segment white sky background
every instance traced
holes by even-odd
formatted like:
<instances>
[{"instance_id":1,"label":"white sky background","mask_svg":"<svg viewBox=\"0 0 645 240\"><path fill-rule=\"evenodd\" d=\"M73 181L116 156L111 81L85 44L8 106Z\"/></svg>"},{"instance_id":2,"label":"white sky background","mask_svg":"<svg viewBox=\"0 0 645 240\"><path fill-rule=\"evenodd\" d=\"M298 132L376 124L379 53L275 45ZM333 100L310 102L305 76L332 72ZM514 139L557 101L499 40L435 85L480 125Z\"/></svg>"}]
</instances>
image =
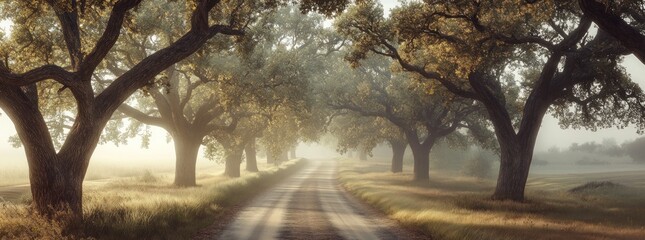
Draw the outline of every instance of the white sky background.
<instances>
[{"instance_id":1,"label":"white sky background","mask_svg":"<svg viewBox=\"0 0 645 240\"><path fill-rule=\"evenodd\" d=\"M174 166L174 147L172 143L166 143L166 132L154 127L149 149L140 149L140 139L132 139L129 145L117 147L112 144L99 145L93 155L93 163L97 160L105 163L113 162L117 164L124 162L135 165L139 164L165 166ZM637 138L636 129L632 127L624 129L604 129L594 132L584 130L560 129L557 120L547 115L544 120L538 137L536 151L545 150L554 145L565 148L574 142L594 141L599 142L607 138L615 138L618 143ZM0 111L0 148L0 161L14 160L19 164L23 164L26 168L26 162L23 149L13 149L7 141L9 137L16 134L14 127L8 117ZM641 87L645 89L645 65L632 56L625 58L624 65L634 80L639 83ZM300 156L314 157L318 154L323 154L327 156L334 156L333 152L328 149L313 145L301 145L298 151ZM391 8L397 5L399 1L391 0L381 0L387 15ZM9 23L0 21L0 28L6 32ZM211 165L214 163L208 163L202 159L198 165Z\"/></svg>"}]
</instances>

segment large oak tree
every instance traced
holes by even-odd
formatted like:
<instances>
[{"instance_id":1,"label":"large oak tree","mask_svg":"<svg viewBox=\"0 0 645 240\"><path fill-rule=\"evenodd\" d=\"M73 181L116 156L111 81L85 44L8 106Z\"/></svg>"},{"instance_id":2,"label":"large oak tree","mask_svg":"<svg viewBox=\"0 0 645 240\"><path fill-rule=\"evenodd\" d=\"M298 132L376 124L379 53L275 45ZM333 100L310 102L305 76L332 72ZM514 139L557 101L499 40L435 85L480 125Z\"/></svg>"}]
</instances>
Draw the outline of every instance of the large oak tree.
<instances>
[{"instance_id":1,"label":"large oak tree","mask_svg":"<svg viewBox=\"0 0 645 240\"><path fill-rule=\"evenodd\" d=\"M93 1L4 1L1 14L12 21L14 25L12 36L1 44L12 49L3 48L0 63L0 106L13 122L28 158L33 205L38 212L48 215L55 211L69 208L78 218L82 214L82 183L92 154L97 145L102 131L113 114L130 95L151 82L155 76L196 51L210 39L217 35L241 35L247 18L268 6L256 1L230 1L210 0L186 1L185 27L180 31L181 35L163 48L147 56L118 76L104 90L93 89L94 74L101 63L111 51L121 36L146 27L130 21L133 10L143 11L160 2L135 0ZM40 108L43 89L49 92L69 92L75 105L73 121L59 149L55 147L48 125ZM317 6L317 2L305 1L304 6ZM46 80L53 80L55 84L44 85ZM266 3L277 4L283 1L267 1ZM344 3L335 1L325 6Z\"/></svg>"},{"instance_id":2,"label":"large oak tree","mask_svg":"<svg viewBox=\"0 0 645 240\"><path fill-rule=\"evenodd\" d=\"M339 30L357 42L349 59L357 62L371 52L387 56L399 62L402 69L420 74L431 87L438 85L461 97L476 100L484 106L494 127L500 149L501 163L494 199L522 200L532 158L536 138L544 115L550 107L564 126L582 126L594 129L598 127L623 126L632 123L644 129L645 97L640 89L625 73L619 63L622 56L631 53L601 29L596 35L590 31L591 20L583 15L575 2L563 1L542 1L532 4L515 1L429 1L411 2L393 11L389 18L384 18L381 8L368 1L350 10L339 25ZM520 86L519 99L511 97L508 86ZM519 111L519 115L512 114Z\"/></svg>"}]
</instances>

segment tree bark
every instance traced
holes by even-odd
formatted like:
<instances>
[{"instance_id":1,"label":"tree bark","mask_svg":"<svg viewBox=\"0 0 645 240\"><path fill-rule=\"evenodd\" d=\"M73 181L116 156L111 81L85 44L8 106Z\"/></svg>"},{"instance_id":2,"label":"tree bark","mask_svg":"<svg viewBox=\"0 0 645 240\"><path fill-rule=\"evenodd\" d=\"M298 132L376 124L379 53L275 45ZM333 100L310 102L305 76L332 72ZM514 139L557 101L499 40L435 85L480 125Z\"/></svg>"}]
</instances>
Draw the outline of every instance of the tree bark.
<instances>
[{"instance_id":1,"label":"tree bark","mask_svg":"<svg viewBox=\"0 0 645 240\"><path fill-rule=\"evenodd\" d=\"M71 58L71 65L75 72L69 72L58 66L47 65L32 69L22 74L15 74L5 70L0 71L0 106L11 119L24 146L29 166L31 187L34 207L38 213L51 217L53 213L61 210L70 209L76 218L82 219L82 184L91 156L97 145L103 129L114 112L124 101L136 91L147 84L164 69L192 54L216 34L240 35L244 32L221 25L208 26L208 13L220 1L212 1L200 3L192 14L191 29L176 41L165 48L150 55L119 76L97 96L92 87L91 78L96 68L104 59L117 40L122 27L123 20L130 9L138 5L141 1L119 1L113 8L104 32L84 59L80 59L81 47L77 39L78 21L68 21L64 18L59 19ZM56 152L47 126L38 106L38 93L28 89L36 89L36 83L47 79L54 80L62 84L72 92L76 101L77 114L64 142L60 150Z\"/></svg>"},{"instance_id":2,"label":"tree bark","mask_svg":"<svg viewBox=\"0 0 645 240\"><path fill-rule=\"evenodd\" d=\"M624 46L630 50L645 65L645 35L643 35L635 28L627 23L625 20L615 13L612 10L608 5L596 0L578 0L579 5L584 14L592 19L602 30L607 32L619 41Z\"/></svg>"},{"instance_id":3,"label":"tree bark","mask_svg":"<svg viewBox=\"0 0 645 240\"><path fill-rule=\"evenodd\" d=\"M398 173L403 171L403 158L407 145L408 144L402 141L390 141L393 153L391 165L391 171L394 173Z\"/></svg>"},{"instance_id":4,"label":"tree bark","mask_svg":"<svg viewBox=\"0 0 645 240\"><path fill-rule=\"evenodd\" d=\"M201 143L201 141L188 139L189 138L174 137L174 141L176 156L176 161L175 176L174 185L184 187L196 186L196 165L197 157Z\"/></svg>"},{"instance_id":5,"label":"tree bark","mask_svg":"<svg viewBox=\"0 0 645 240\"><path fill-rule=\"evenodd\" d=\"M429 143L427 144L411 144L412 153L413 153L414 162L413 169L414 174L413 181L425 182L429 181L429 156L433 143Z\"/></svg>"},{"instance_id":6,"label":"tree bark","mask_svg":"<svg viewBox=\"0 0 645 240\"><path fill-rule=\"evenodd\" d=\"M254 137L253 139L249 141L245 148L246 162L246 170L250 172L258 172L256 150L256 141Z\"/></svg>"},{"instance_id":7,"label":"tree bark","mask_svg":"<svg viewBox=\"0 0 645 240\"><path fill-rule=\"evenodd\" d=\"M225 157L225 173L224 173L226 176L236 178L241 176L241 164L244 147L237 147L232 149L226 150Z\"/></svg>"},{"instance_id":8,"label":"tree bark","mask_svg":"<svg viewBox=\"0 0 645 240\"><path fill-rule=\"evenodd\" d=\"M496 188L492 198L496 200L503 200L524 201L524 192L527 179L529 169L525 163L526 162L530 162L530 156L528 159L522 157L522 146L516 143L502 143L505 145L501 147L501 163Z\"/></svg>"},{"instance_id":9,"label":"tree bark","mask_svg":"<svg viewBox=\"0 0 645 240\"><path fill-rule=\"evenodd\" d=\"M40 169L40 167L30 168L30 184L33 202L33 207L40 213L47 217L51 217L58 213L63 212L70 211L75 219L82 219L82 184L84 176L74 175L70 174L64 170L57 167Z\"/></svg>"},{"instance_id":10,"label":"tree bark","mask_svg":"<svg viewBox=\"0 0 645 240\"><path fill-rule=\"evenodd\" d=\"M500 146L500 168L496 188L492 198L496 200L503 200L524 201L525 186L527 181L536 140L543 114L538 118L532 120L531 123L525 126L516 137L512 136L507 136L502 138L498 137Z\"/></svg>"}]
</instances>

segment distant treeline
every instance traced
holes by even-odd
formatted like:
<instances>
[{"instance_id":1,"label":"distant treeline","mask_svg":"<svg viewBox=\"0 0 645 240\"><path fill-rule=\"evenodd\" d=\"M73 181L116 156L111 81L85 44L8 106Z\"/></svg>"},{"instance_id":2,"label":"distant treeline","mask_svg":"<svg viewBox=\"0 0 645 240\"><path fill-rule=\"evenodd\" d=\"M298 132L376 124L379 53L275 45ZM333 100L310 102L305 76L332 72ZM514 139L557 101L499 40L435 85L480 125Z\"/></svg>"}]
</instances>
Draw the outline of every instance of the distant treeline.
<instances>
[{"instance_id":1,"label":"distant treeline","mask_svg":"<svg viewBox=\"0 0 645 240\"><path fill-rule=\"evenodd\" d=\"M587 164L608 164L609 162L604 159L598 159L601 158L605 158L609 157L616 158L628 156L630 158L635 162L640 163L645 163L645 136L631 141L627 141L620 145L613 139L606 139L601 143L597 143L593 141L581 143L573 143L566 149L562 150L556 146L554 146L548 149L548 154L552 155L556 154L561 155L569 155L573 153L578 153L592 154L597 155L592 158L585 156L577 160L576 163L584 165Z\"/></svg>"}]
</instances>

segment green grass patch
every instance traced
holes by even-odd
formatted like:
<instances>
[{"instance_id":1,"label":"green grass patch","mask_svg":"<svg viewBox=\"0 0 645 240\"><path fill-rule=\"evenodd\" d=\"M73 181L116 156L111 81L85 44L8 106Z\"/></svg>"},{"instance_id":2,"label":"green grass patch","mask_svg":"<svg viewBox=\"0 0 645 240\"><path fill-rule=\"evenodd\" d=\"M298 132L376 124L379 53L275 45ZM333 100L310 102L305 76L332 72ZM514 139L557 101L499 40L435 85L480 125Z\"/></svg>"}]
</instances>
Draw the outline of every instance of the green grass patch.
<instances>
[{"instance_id":1,"label":"green grass patch","mask_svg":"<svg viewBox=\"0 0 645 240\"><path fill-rule=\"evenodd\" d=\"M374 164L345 161L341 164L339 178L343 186L350 192L362 200L386 213L392 218L409 227L417 229L436 239L519 239L642 239L645 234L645 189L640 185L645 179L645 172L640 172L640 179L631 174L615 173L610 176L606 173L598 174L555 175L529 179L526 196L528 200L524 203L489 200L494 188L494 181L458 176L431 171L431 181L427 183L415 183L411 181L413 175L408 172L395 174L389 173L387 164ZM599 178L599 176L616 181L626 187L612 188L576 193L567 191L573 186Z\"/></svg>"},{"instance_id":2,"label":"green grass patch","mask_svg":"<svg viewBox=\"0 0 645 240\"><path fill-rule=\"evenodd\" d=\"M87 187L84 193L84 219L82 223L69 226L61 222L44 220L29 210L26 204L0 203L0 239L71 239L86 238L109 239L185 239L211 224L230 207L249 198L301 168L307 162L302 160L294 160L279 166L273 166L257 173L244 172L241 178L228 178L220 174L204 174L198 176L198 187L186 188L179 188L171 185L171 178L165 175L156 175L148 171L140 176L110 181L105 184ZM69 234L65 234L62 229L69 229Z\"/></svg>"}]
</instances>

